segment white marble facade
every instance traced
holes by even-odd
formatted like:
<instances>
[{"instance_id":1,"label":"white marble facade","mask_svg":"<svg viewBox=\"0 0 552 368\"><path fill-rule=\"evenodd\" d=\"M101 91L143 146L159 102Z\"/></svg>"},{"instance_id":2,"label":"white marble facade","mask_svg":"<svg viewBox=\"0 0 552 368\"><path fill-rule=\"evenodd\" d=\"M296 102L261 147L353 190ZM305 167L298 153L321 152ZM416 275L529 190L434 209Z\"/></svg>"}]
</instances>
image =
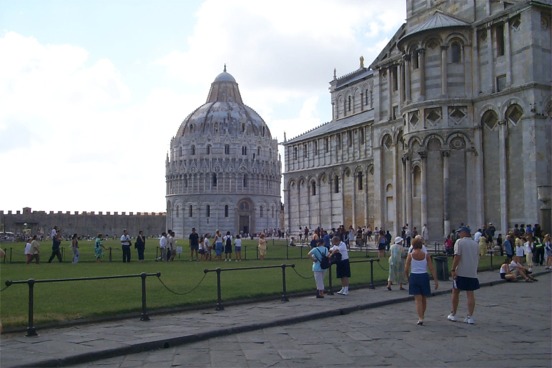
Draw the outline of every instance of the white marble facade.
<instances>
[{"instance_id":1,"label":"white marble facade","mask_svg":"<svg viewBox=\"0 0 552 368\"><path fill-rule=\"evenodd\" d=\"M200 234L211 233L219 230L225 234L228 230L234 235L240 233L258 233L266 229L279 228L281 201L281 166L277 140L273 139L266 123L254 110L243 103L236 80L225 69L217 76L211 86L206 103L190 113L182 123L170 143L170 150L166 160L167 229L175 230L177 237L187 237L194 226Z\"/></svg>"},{"instance_id":2,"label":"white marble facade","mask_svg":"<svg viewBox=\"0 0 552 368\"><path fill-rule=\"evenodd\" d=\"M490 222L503 234L515 224L540 223L544 231L552 231L551 202L552 175L551 24L551 1L475 1L407 0L407 20L375 60L367 68L362 57L358 69L340 77L334 76L330 86L333 115L331 121L285 142L284 205L286 228L295 233L300 226L332 228L341 225L383 227L398 235L405 222L419 230L427 223L431 240L440 241L462 222L476 229Z\"/></svg>"}]
</instances>

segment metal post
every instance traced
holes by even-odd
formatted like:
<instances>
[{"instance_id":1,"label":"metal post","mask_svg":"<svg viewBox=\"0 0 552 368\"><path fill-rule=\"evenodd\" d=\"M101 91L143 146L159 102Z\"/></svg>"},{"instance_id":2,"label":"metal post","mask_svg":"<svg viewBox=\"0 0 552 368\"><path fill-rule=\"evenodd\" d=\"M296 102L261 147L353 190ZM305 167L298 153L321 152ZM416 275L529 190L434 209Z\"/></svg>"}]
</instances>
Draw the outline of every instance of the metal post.
<instances>
[{"instance_id":1,"label":"metal post","mask_svg":"<svg viewBox=\"0 0 552 368\"><path fill-rule=\"evenodd\" d=\"M220 280L221 269L219 268L216 269L217 275L217 304L216 309L217 311L224 310L224 306L222 305L221 294L221 278Z\"/></svg>"},{"instance_id":2,"label":"metal post","mask_svg":"<svg viewBox=\"0 0 552 368\"><path fill-rule=\"evenodd\" d=\"M329 272L329 293L327 294L332 295L333 295L333 292L332 287L333 289L332 282L332 266L330 263Z\"/></svg>"},{"instance_id":3,"label":"metal post","mask_svg":"<svg viewBox=\"0 0 552 368\"><path fill-rule=\"evenodd\" d=\"M112 247L109 247L109 262L112 262Z\"/></svg>"},{"instance_id":4,"label":"metal post","mask_svg":"<svg viewBox=\"0 0 552 368\"><path fill-rule=\"evenodd\" d=\"M286 282L285 271L286 265L284 264L281 265L282 269L282 280L283 286L282 301L285 302L289 301L289 300L286 294Z\"/></svg>"},{"instance_id":5,"label":"metal post","mask_svg":"<svg viewBox=\"0 0 552 368\"><path fill-rule=\"evenodd\" d=\"M371 278L369 286L370 289L375 289L375 287L373 281L373 265L374 259L370 259L370 268L371 268L370 272Z\"/></svg>"},{"instance_id":6,"label":"metal post","mask_svg":"<svg viewBox=\"0 0 552 368\"><path fill-rule=\"evenodd\" d=\"M28 315L28 324L26 336L29 337L33 336L37 336L36 330L33 323L34 298L34 286L35 280L33 279L29 279L27 283L28 283L29 289Z\"/></svg>"},{"instance_id":7,"label":"metal post","mask_svg":"<svg viewBox=\"0 0 552 368\"><path fill-rule=\"evenodd\" d=\"M492 248L490 251L490 269L492 272L493 268L493 254L494 252Z\"/></svg>"},{"instance_id":8,"label":"metal post","mask_svg":"<svg viewBox=\"0 0 552 368\"><path fill-rule=\"evenodd\" d=\"M142 311L140 320L143 321L149 321L150 319L147 313L146 306L146 278L147 276L145 272L141 272L140 276L142 280Z\"/></svg>"}]
</instances>

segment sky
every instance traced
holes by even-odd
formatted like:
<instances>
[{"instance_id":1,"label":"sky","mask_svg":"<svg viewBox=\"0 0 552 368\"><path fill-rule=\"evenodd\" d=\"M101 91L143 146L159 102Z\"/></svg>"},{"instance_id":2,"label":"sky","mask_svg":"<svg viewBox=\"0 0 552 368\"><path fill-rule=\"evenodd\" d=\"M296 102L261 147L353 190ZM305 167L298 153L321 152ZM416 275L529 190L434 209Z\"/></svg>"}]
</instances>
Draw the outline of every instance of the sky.
<instances>
[{"instance_id":1,"label":"sky","mask_svg":"<svg viewBox=\"0 0 552 368\"><path fill-rule=\"evenodd\" d=\"M0 210L15 211L28 207L35 211L165 212L165 161L171 140L187 115L205 103L211 84L224 67L237 80L244 103L259 113L279 143L291 138L331 120L329 85L335 70L338 77L358 69L360 56L364 57L366 67L372 62L406 18L406 0L284 0L274 1L240 0L0 0Z\"/></svg>"}]
</instances>

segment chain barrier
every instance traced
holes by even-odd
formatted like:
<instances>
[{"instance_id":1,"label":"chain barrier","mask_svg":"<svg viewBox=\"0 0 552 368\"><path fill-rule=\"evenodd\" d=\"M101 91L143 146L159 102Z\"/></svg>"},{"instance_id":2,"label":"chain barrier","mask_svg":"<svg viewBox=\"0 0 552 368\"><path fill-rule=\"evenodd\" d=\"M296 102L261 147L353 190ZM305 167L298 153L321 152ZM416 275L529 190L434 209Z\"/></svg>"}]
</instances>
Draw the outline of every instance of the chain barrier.
<instances>
[{"instance_id":1,"label":"chain barrier","mask_svg":"<svg viewBox=\"0 0 552 368\"><path fill-rule=\"evenodd\" d=\"M385 268L381 265L381 262L377 262L380 268L385 271L387 272L390 270Z\"/></svg>"},{"instance_id":2,"label":"chain barrier","mask_svg":"<svg viewBox=\"0 0 552 368\"><path fill-rule=\"evenodd\" d=\"M297 271L295 267L293 267L294 272L301 278L306 279L310 279L314 278L314 275L312 275L308 277L302 275Z\"/></svg>"},{"instance_id":3,"label":"chain barrier","mask_svg":"<svg viewBox=\"0 0 552 368\"><path fill-rule=\"evenodd\" d=\"M164 286L166 290L176 295L186 295L196 290L201 284L205 278L206 277L206 273L205 272L203 276L201 279L198 283L198 284L188 291L181 293L175 291L167 286L159 276L158 277L159 282Z\"/></svg>"}]
</instances>

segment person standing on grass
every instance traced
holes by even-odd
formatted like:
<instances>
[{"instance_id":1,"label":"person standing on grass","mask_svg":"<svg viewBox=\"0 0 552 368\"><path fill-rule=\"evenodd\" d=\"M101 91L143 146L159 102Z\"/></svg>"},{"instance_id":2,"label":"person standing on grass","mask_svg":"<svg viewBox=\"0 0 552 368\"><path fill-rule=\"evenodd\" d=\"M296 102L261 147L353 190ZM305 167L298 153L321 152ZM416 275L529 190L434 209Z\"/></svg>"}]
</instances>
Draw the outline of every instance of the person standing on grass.
<instances>
[{"instance_id":1,"label":"person standing on grass","mask_svg":"<svg viewBox=\"0 0 552 368\"><path fill-rule=\"evenodd\" d=\"M32 253L31 252L31 247L32 247L30 238L28 238L24 249L24 253L26 258L26 264L29 264L31 260Z\"/></svg>"},{"instance_id":2,"label":"person standing on grass","mask_svg":"<svg viewBox=\"0 0 552 368\"><path fill-rule=\"evenodd\" d=\"M235 250L235 260L238 262L242 261L241 260L241 256L242 240L239 234L235 236L237 237L236 238L234 242Z\"/></svg>"},{"instance_id":3,"label":"person standing on grass","mask_svg":"<svg viewBox=\"0 0 552 368\"><path fill-rule=\"evenodd\" d=\"M130 248L131 244L131 240L129 235L126 229L123 229L123 234L120 239L122 250L123 263L130 263L131 255L131 250Z\"/></svg>"},{"instance_id":4,"label":"person standing on grass","mask_svg":"<svg viewBox=\"0 0 552 368\"><path fill-rule=\"evenodd\" d=\"M138 258L139 262L143 262L144 260L145 242L145 238L143 234L143 231L140 230L135 243L135 247L138 253Z\"/></svg>"},{"instance_id":5,"label":"person standing on grass","mask_svg":"<svg viewBox=\"0 0 552 368\"><path fill-rule=\"evenodd\" d=\"M105 248L102 243L102 233L98 234L95 240L95 252L96 262L100 263L103 257L103 250L105 250Z\"/></svg>"},{"instance_id":6,"label":"person standing on grass","mask_svg":"<svg viewBox=\"0 0 552 368\"><path fill-rule=\"evenodd\" d=\"M215 237L214 236L215 251L215 255L216 255L215 259L218 260L222 261L222 254L224 250L223 239L220 230L216 230Z\"/></svg>"},{"instance_id":7,"label":"person standing on grass","mask_svg":"<svg viewBox=\"0 0 552 368\"><path fill-rule=\"evenodd\" d=\"M190 257L190 261L194 261L194 254L197 261L199 260L198 256L199 246L199 235L196 231L195 227L191 229L193 230L189 236Z\"/></svg>"},{"instance_id":8,"label":"person standing on grass","mask_svg":"<svg viewBox=\"0 0 552 368\"><path fill-rule=\"evenodd\" d=\"M40 251L40 244L37 238L37 234L32 237L31 246L31 258L29 262L32 262L34 259L36 264L39 264L40 256L39 257Z\"/></svg>"},{"instance_id":9,"label":"person standing on grass","mask_svg":"<svg viewBox=\"0 0 552 368\"><path fill-rule=\"evenodd\" d=\"M231 263L232 259L232 237L230 231L227 231L226 235L224 238L224 242L225 246L224 248L225 258L225 262L230 261Z\"/></svg>"},{"instance_id":10,"label":"person standing on grass","mask_svg":"<svg viewBox=\"0 0 552 368\"><path fill-rule=\"evenodd\" d=\"M62 261L62 257L60 249L61 241L61 234L57 233L54 237L52 248L52 253L49 259L48 263L51 263L55 256L56 257L57 257L59 262L61 263Z\"/></svg>"},{"instance_id":11,"label":"person standing on grass","mask_svg":"<svg viewBox=\"0 0 552 368\"><path fill-rule=\"evenodd\" d=\"M159 260L160 259L163 262L167 260L167 245L168 247L167 240L167 236L166 232L162 232L161 237L159 240L160 256Z\"/></svg>"},{"instance_id":12,"label":"person standing on grass","mask_svg":"<svg viewBox=\"0 0 552 368\"><path fill-rule=\"evenodd\" d=\"M453 285L451 301L451 312L447 317L449 321L457 322L456 314L458 306L460 291L466 291L467 297L467 303L468 313L464 320L465 323L474 324L473 314L475 307L475 290L480 288L477 272L479 260L479 245L470 237L470 229L464 226L457 230L459 238L456 242L454 248L454 257L451 272L453 279Z\"/></svg>"},{"instance_id":13,"label":"person standing on grass","mask_svg":"<svg viewBox=\"0 0 552 368\"><path fill-rule=\"evenodd\" d=\"M349 281L351 274L348 252L347 246L344 242L340 241L340 237L334 236L332 239L332 243L333 245L330 249L330 255L337 253L341 253L341 260L336 263L336 278L342 279L341 280L342 289L336 293L345 296L349 294Z\"/></svg>"},{"instance_id":14,"label":"person standing on grass","mask_svg":"<svg viewBox=\"0 0 552 368\"><path fill-rule=\"evenodd\" d=\"M264 260L266 255L267 249L267 242L265 238L265 234L261 232L258 243L259 258L260 260Z\"/></svg>"},{"instance_id":15,"label":"person standing on grass","mask_svg":"<svg viewBox=\"0 0 552 368\"><path fill-rule=\"evenodd\" d=\"M418 320L417 325L423 325L424 318L427 305L427 297L431 295L429 276L427 272L428 267L433 277L435 290L438 288L438 282L435 270L429 254L422 250L423 241L421 237L415 236L411 243L413 250L407 257L404 271L407 278L409 278L409 294L414 296L415 300L416 309L418 316Z\"/></svg>"},{"instance_id":16,"label":"person standing on grass","mask_svg":"<svg viewBox=\"0 0 552 368\"><path fill-rule=\"evenodd\" d=\"M79 259L79 254L78 237L76 233L75 233L72 238L72 242L71 244L73 255L73 259L72 263L74 264L78 263Z\"/></svg>"},{"instance_id":17,"label":"person standing on grass","mask_svg":"<svg viewBox=\"0 0 552 368\"><path fill-rule=\"evenodd\" d=\"M171 261L174 259L175 253L174 239L171 228L170 230L169 228L167 231L167 253L166 258L167 262Z\"/></svg>"}]
</instances>

